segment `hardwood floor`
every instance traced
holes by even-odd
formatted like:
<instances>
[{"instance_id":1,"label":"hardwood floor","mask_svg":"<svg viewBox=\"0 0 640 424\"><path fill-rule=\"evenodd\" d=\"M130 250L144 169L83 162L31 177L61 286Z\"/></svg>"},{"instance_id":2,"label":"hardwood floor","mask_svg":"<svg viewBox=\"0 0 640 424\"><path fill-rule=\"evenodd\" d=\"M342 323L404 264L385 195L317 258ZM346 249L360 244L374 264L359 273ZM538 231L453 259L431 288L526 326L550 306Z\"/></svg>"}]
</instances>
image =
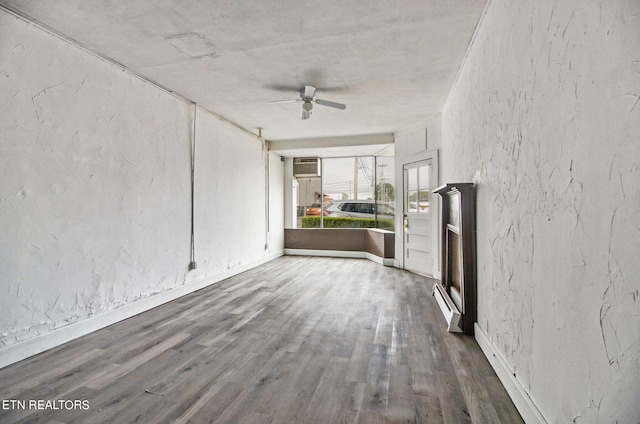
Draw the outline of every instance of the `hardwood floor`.
<instances>
[{"instance_id":1,"label":"hardwood floor","mask_svg":"<svg viewBox=\"0 0 640 424\"><path fill-rule=\"evenodd\" d=\"M426 278L365 260L332 258L284 257L39 355L0 370L0 400L26 401L24 410L16 402L10 409L0 409L0 422L5 423L371 423L519 423L523 422L472 336L449 335L431 292L432 282ZM59 409L30 409L28 401L71 400L88 401L86 410L58 403Z\"/></svg>"}]
</instances>

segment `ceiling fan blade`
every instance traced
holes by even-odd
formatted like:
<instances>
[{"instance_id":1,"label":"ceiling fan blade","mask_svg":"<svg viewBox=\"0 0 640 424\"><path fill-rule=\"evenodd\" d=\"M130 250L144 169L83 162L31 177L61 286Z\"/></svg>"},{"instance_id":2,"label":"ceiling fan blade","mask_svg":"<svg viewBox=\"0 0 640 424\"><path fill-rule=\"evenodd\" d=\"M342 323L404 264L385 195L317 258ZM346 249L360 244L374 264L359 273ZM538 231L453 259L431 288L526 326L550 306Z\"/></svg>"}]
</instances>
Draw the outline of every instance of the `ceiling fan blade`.
<instances>
[{"instance_id":1,"label":"ceiling fan blade","mask_svg":"<svg viewBox=\"0 0 640 424\"><path fill-rule=\"evenodd\" d=\"M273 84L269 84L264 87L272 90L286 92L295 92L299 91L299 89L300 85L297 84L295 85Z\"/></svg>"},{"instance_id":2,"label":"ceiling fan blade","mask_svg":"<svg viewBox=\"0 0 640 424\"><path fill-rule=\"evenodd\" d=\"M326 106L339 109L341 110L345 110L346 109L346 105L340 103L329 101L318 99L316 99L315 102L320 105Z\"/></svg>"},{"instance_id":3,"label":"ceiling fan blade","mask_svg":"<svg viewBox=\"0 0 640 424\"><path fill-rule=\"evenodd\" d=\"M315 97L316 88L312 86L305 86L303 90L301 90L301 94L303 98L312 99Z\"/></svg>"},{"instance_id":4,"label":"ceiling fan blade","mask_svg":"<svg viewBox=\"0 0 640 424\"><path fill-rule=\"evenodd\" d=\"M292 99L288 100L284 100L274 101L270 101L269 104L275 104L292 103L296 103L301 101L301 99Z\"/></svg>"},{"instance_id":5,"label":"ceiling fan blade","mask_svg":"<svg viewBox=\"0 0 640 424\"><path fill-rule=\"evenodd\" d=\"M302 113L302 119L305 120L310 118L310 112L308 111L303 110Z\"/></svg>"}]
</instances>

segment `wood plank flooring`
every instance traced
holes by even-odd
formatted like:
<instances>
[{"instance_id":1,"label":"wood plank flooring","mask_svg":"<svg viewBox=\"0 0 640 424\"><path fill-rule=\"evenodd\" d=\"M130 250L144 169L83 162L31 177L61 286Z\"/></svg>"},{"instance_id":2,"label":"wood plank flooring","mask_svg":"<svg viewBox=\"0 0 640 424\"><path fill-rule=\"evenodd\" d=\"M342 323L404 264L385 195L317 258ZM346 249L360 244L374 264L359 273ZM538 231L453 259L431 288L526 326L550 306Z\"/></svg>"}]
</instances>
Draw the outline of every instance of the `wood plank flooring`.
<instances>
[{"instance_id":1,"label":"wood plank flooring","mask_svg":"<svg viewBox=\"0 0 640 424\"><path fill-rule=\"evenodd\" d=\"M431 292L432 280L365 260L332 258L284 257L49 351L0 370L0 400L25 401L26 408L0 409L0 423L427 423L519 423L523 422L472 336L449 335ZM29 400L87 400L88 409L29 409Z\"/></svg>"}]
</instances>

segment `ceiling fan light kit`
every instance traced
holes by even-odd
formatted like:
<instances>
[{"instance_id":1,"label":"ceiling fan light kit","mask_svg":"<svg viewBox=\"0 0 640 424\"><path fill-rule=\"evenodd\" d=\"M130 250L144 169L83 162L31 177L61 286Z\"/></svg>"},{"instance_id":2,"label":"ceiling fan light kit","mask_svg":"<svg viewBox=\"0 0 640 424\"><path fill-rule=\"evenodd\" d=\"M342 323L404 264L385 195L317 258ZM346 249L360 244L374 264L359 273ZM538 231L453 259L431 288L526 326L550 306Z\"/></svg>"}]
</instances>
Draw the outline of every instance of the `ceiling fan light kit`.
<instances>
[{"instance_id":1,"label":"ceiling fan light kit","mask_svg":"<svg viewBox=\"0 0 640 424\"><path fill-rule=\"evenodd\" d=\"M295 99L269 102L272 103L280 103L303 102L302 107L303 110L302 115L302 120L309 119L313 106L312 102L317 104L342 110L346 110L346 105L339 103L316 98L316 88L312 86L304 86L299 92L300 99Z\"/></svg>"}]
</instances>

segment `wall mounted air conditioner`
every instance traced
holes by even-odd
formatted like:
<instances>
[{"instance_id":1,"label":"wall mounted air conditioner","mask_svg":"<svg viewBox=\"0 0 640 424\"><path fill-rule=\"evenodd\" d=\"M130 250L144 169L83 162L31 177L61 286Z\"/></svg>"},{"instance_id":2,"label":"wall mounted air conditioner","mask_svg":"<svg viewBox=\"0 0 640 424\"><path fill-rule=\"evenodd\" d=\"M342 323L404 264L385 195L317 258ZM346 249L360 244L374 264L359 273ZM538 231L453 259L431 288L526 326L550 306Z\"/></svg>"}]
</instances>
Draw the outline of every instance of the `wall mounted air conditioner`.
<instances>
[{"instance_id":1,"label":"wall mounted air conditioner","mask_svg":"<svg viewBox=\"0 0 640 424\"><path fill-rule=\"evenodd\" d=\"M293 171L294 177L298 178L305 177L319 177L321 174L321 164L319 158L294 158Z\"/></svg>"}]
</instances>

